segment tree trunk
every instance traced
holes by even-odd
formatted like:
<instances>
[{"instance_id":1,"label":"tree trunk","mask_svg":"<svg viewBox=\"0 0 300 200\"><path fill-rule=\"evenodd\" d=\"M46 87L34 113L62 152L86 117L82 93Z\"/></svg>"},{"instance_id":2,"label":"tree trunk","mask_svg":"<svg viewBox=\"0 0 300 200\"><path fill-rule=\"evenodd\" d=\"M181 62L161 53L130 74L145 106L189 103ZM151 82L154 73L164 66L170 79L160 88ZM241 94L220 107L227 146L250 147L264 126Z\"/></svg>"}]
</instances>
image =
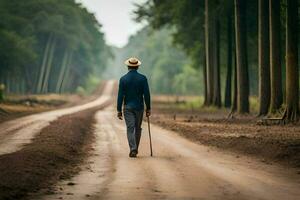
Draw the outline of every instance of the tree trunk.
<instances>
[{"instance_id":1,"label":"tree trunk","mask_svg":"<svg viewBox=\"0 0 300 200\"><path fill-rule=\"evenodd\" d=\"M61 67L59 75L56 86L56 90L55 91L56 93L60 93L61 92L61 88L63 79L66 69L68 62L67 64L69 57L69 55L68 50L65 50L65 54L64 54Z\"/></svg>"},{"instance_id":2,"label":"tree trunk","mask_svg":"<svg viewBox=\"0 0 300 200\"><path fill-rule=\"evenodd\" d=\"M299 84L298 53L298 4L296 0L287 0L287 10L286 33L287 38L286 41L286 109L284 118L287 122L294 121L298 120L299 108Z\"/></svg>"},{"instance_id":3,"label":"tree trunk","mask_svg":"<svg viewBox=\"0 0 300 200\"><path fill-rule=\"evenodd\" d=\"M214 43L213 49L214 47L214 74L213 78L214 82L213 101L213 105L219 107L221 107L221 97L220 74L220 24L219 19L216 19L215 22L215 29L214 34L215 38ZM215 18L219 18L217 17L215 15Z\"/></svg>"},{"instance_id":4,"label":"tree trunk","mask_svg":"<svg viewBox=\"0 0 300 200\"><path fill-rule=\"evenodd\" d=\"M227 68L226 79L225 94L224 105L226 108L230 108L231 106L232 91L231 87L232 81L232 27L232 15L231 11L229 11L227 21Z\"/></svg>"},{"instance_id":5,"label":"tree trunk","mask_svg":"<svg viewBox=\"0 0 300 200\"><path fill-rule=\"evenodd\" d=\"M281 106L283 102L282 81L281 57L281 44L280 46L281 41L280 30L281 30L280 23L280 0L271 0L269 1L270 27L270 63L271 85L271 96L270 109L270 113L273 113L277 111Z\"/></svg>"},{"instance_id":6,"label":"tree trunk","mask_svg":"<svg viewBox=\"0 0 300 200\"><path fill-rule=\"evenodd\" d=\"M43 57L42 65L41 66L40 73L37 85L37 93L41 93L42 87L43 82L45 73L46 65L48 59L49 53L49 49L52 42L53 35L51 33L50 35L47 42Z\"/></svg>"},{"instance_id":7,"label":"tree trunk","mask_svg":"<svg viewBox=\"0 0 300 200\"><path fill-rule=\"evenodd\" d=\"M203 73L204 89L204 101L203 105L206 106L207 104L207 73L206 66L207 68L206 63L206 57L204 52L203 65Z\"/></svg>"},{"instance_id":8,"label":"tree trunk","mask_svg":"<svg viewBox=\"0 0 300 200\"><path fill-rule=\"evenodd\" d=\"M247 56L247 52L246 48L247 48L246 25L246 0L235 0L235 19L236 41L236 47L237 69L237 110L239 114L248 113L249 111L249 82L248 73Z\"/></svg>"},{"instance_id":9,"label":"tree trunk","mask_svg":"<svg viewBox=\"0 0 300 200\"><path fill-rule=\"evenodd\" d=\"M71 67L73 54L71 52L69 58L70 59L68 59L66 67L66 71L65 71L63 80L61 85L61 89L60 92L62 93L66 92L67 86L71 75L70 74L70 69Z\"/></svg>"},{"instance_id":10,"label":"tree trunk","mask_svg":"<svg viewBox=\"0 0 300 200\"><path fill-rule=\"evenodd\" d=\"M207 96L208 91L207 86L208 88L207 84L208 86L207 80L208 82L207 77L207 71L206 67L207 69L206 60L206 49L205 44L206 46L205 34L203 40L204 44L203 55L202 54L203 58L203 70L202 68L203 76L204 92L204 99L203 106L207 106L207 102L208 94ZM206 29L205 26L205 24L203 27L204 34Z\"/></svg>"},{"instance_id":11,"label":"tree trunk","mask_svg":"<svg viewBox=\"0 0 300 200\"><path fill-rule=\"evenodd\" d=\"M270 103L270 64L269 49L270 51L269 44L269 9L268 0L259 0L259 31L258 35L259 49L258 53L259 65L259 116L263 116L267 114L269 109Z\"/></svg>"},{"instance_id":12,"label":"tree trunk","mask_svg":"<svg viewBox=\"0 0 300 200\"><path fill-rule=\"evenodd\" d=\"M213 68L214 70L213 63L213 42L215 38L212 37L213 29L213 24L214 20L213 13L213 9L214 1L212 0L206 0L205 3L205 42L206 54L206 58L207 86L207 105L211 105L213 100L213 90L214 92L213 83Z\"/></svg>"},{"instance_id":13,"label":"tree trunk","mask_svg":"<svg viewBox=\"0 0 300 200\"><path fill-rule=\"evenodd\" d=\"M233 71L234 69L233 78L234 76L233 85L234 83L233 87L232 104L231 108L231 112L232 114L237 111L237 66L236 45L236 41L234 38L233 43L233 58L234 60ZM233 26L234 29L233 34L233 38L237 37L234 35L236 35L235 26Z\"/></svg>"},{"instance_id":14,"label":"tree trunk","mask_svg":"<svg viewBox=\"0 0 300 200\"><path fill-rule=\"evenodd\" d=\"M52 67L53 58L55 50L56 44L56 39L54 38L51 46L49 52L49 57L46 67L46 71L44 80L42 90L43 93L47 93L48 91L48 85L51 71Z\"/></svg>"},{"instance_id":15,"label":"tree trunk","mask_svg":"<svg viewBox=\"0 0 300 200\"><path fill-rule=\"evenodd\" d=\"M36 92L36 88L35 86L36 82L36 78L35 76L33 79L32 70L33 69L28 68L26 69L25 69L24 73L25 85L26 85L25 89L25 93L28 94L32 94ZM38 73L34 73L36 77L39 74Z\"/></svg>"},{"instance_id":16,"label":"tree trunk","mask_svg":"<svg viewBox=\"0 0 300 200\"><path fill-rule=\"evenodd\" d=\"M237 89L238 91L237 84L237 66L236 61L236 57L235 55L234 62L235 60L234 69L234 84L233 97L231 111L232 113L237 111Z\"/></svg>"}]
</instances>

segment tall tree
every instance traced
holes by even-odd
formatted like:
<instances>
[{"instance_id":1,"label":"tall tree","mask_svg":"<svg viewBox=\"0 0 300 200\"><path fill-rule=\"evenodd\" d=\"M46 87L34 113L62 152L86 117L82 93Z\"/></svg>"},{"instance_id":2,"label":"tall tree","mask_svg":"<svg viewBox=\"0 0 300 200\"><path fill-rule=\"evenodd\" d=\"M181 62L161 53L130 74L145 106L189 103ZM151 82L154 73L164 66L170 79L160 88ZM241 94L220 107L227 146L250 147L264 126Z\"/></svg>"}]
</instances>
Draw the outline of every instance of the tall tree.
<instances>
[{"instance_id":1,"label":"tall tree","mask_svg":"<svg viewBox=\"0 0 300 200\"><path fill-rule=\"evenodd\" d=\"M287 0L287 9L286 32L286 37L287 35L286 44L286 109L284 117L286 121L295 121L298 119L299 111L299 80L298 57L298 5L297 0Z\"/></svg>"},{"instance_id":2,"label":"tall tree","mask_svg":"<svg viewBox=\"0 0 300 200\"><path fill-rule=\"evenodd\" d=\"M233 54L234 63L233 70L234 68L233 77L233 91L232 100L231 111L231 115L237 111L237 89L238 91L237 84L237 63L236 52L235 48L236 48L235 40L233 40L233 48L234 48L233 52L234 56ZM233 37L235 38L235 30L233 33Z\"/></svg>"},{"instance_id":3,"label":"tall tree","mask_svg":"<svg viewBox=\"0 0 300 200\"><path fill-rule=\"evenodd\" d=\"M214 56L213 58L214 50L214 42L215 38L212 37L214 32L214 16L212 11L213 9L214 4L214 0L206 0L205 3L205 33L206 63L206 70L207 76L206 74L207 84L207 102L206 100L207 105L211 105L213 101L214 84L213 80L214 70L213 72L214 66Z\"/></svg>"},{"instance_id":4,"label":"tall tree","mask_svg":"<svg viewBox=\"0 0 300 200\"><path fill-rule=\"evenodd\" d=\"M235 27L236 35L235 33L236 47L237 70L237 110L239 114L248 113L249 111L249 79L248 75L247 52L247 41L246 18L246 0L235 0Z\"/></svg>"},{"instance_id":5,"label":"tall tree","mask_svg":"<svg viewBox=\"0 0 300 200\"><path fill-rule=\"evenodd\" d=\"M273 113L277 111L281 106L283 102L282 82L281 51L281 37L280 30L281 32L280 21L280 0L269 0L269 12L270 18L269 16L270 24L270 63L271 85L271 92L270 113Z\"/></svg>"},{"instance_id":6,"label":"tall tree","mask_svg":"<svg viewBox=\"0 0 300 200\"><path fill-rule=\"evenodd\" d=\"M236 59L236 55L235 57L234 73L234 84L233 93L232 100L231 113L233 113L237 111L237 92L238 88L237 83L237 70Z\"/></svg>"},{"instance_id":7,"label":"tall tree","mask_svg":"<svg viewBox=\"0 0 300 200\"><path fill-rule=\"evenodd\" d=\"M203 74L203 78L204 94L204 101L203 105L206 106L208 105L207 98L208 100L208 95L207 80L207 72L206 59L206 55L204 50L203 57L203 67L202 65L203 69L202 70Z\"/></svg>"},{"instance_id":8,"label":"tall tree","mask_svg":"<svg viewBox=\"0 0 300 200\"><path fill-rule=\"evenodd\" d=\"M259 22L258 31L259 29L258 35L259 49L258 53L259 63L259 98L259 116L262 116L267 114L269 109L270 103L270 68L269 47L269 43L270 45L269 38L269 0L259 0Z\"/></svg>"},{"instance_id":9,"label":"tall tree","mask_svg":"<svg viewBox=\"0 0 300 200\"><path fill-rule=\"evenodd\" d=\"M79 63L70 68L70 73L66 76L72 76L73 83L66 92L74 92L78 86L84 87L91 74L97 73L98 76L104 68L106 62L110 56L109 49L105 43L103 33L100 32L101 25L97 22L95 16L73 0L60 1L58 0L27 0L26 2L15 0L0 0L0 16L1 20L0 25L0 82L5 82L7 85L7 91L18 93L31 92L55 92L57 84L58 86L63 73L59 68L64 58L62 50L66 49L73 52L80 56L72 56L73 63Z\"/></svg>"},{"instance_id":10,"label":"tall tree","mask_svg":"<svg viewBox=\"0 0 300 200\"><path fill-rule=\"evenodd\" d=\"M219 13L220 7L219 1L217 0L215 3L216 8L215 8L213 13L214 17L214 27L215 25L214 36L215 40L214 41L214 71L213 69L214 76L213 78L214 82L213 101L213 105L219 107L221 107L222 103L221 102L221 90L220 71L220 56L221 58L220 51L220 47L221 49L220 42L221 44L220 37L220 32L221 34L220 27L220 19L217 13Z\"/></svg>"},{"instance_id":11,"label":"tall tree","mask_svg":"<svg viewBox=\"0 0 300 200\"><path fill-rule=\"evenodd\" d=\"M233 45L232 41L233 37L232 31L233 32L232 13L231 9L229 9L227 15L228 16L227 19L227 65L226 80L224 100L224 106L228 108L231 107L232 99L232 86L231 88L232 82L232 63L233 56L232 52L233 50L232 45Z\"/></svg>"},{"instance_id":12,"label":"tall tree","mask_svg":"<svg viewBox=\"0 0 300 200\"><path fill-rule=\"evenodd\" d=\"M40 68L39 76L37 86L37 93L41 93L42 89L43 82L46 69L46 64L48 59L50 44L52 44L53 35L51 32L47 42L44 52L42 62L42 64Z\"/></svg>"},{"instance_id":13,"label":"tall tree","mask_svg":"<svg viewBox=\"0 0 300 200\"><path fill-rule=\"evenodd\" d=\"M221 48L221 40L220 36L221 36L220 18L215 14L216 20L215 24L216 28L215 34L216 36L216 40L215 41L216 43L214 47L215 49L215 60L214 79L214 90L213 105L219 107L223 106L222 105L221 94L221 87L220 68L221 62L220 57L221 59L221 52L220 54ZM219 7L219 2L217 2L218 9L215 10L215 13L218 13Z\"/></svg>"},{"instance_id":14,"label":"tall tree","mask_svg":"<svg viewBox=\"0 0 300 200\"><path fill-rule=\"evenodd\" d=\"M219 5L217 1L213 0L206 0L205 11L205 40L206 56L207 88L207 105L211 105L219 107L221 106L220 81L220 25L218 17L217 18L218 9Z\"/></svg>"}]
</instances>

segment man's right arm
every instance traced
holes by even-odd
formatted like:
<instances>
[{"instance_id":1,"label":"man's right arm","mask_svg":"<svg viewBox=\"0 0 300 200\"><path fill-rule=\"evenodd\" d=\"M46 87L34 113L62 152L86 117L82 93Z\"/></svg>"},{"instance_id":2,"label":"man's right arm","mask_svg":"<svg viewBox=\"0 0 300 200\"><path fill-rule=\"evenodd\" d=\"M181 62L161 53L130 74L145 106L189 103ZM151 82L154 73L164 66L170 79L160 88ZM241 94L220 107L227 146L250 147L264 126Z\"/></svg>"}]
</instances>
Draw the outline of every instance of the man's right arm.
<instances>
[{"instance_id":1,"label":"man's right arm","mask_svg":"<svg viewBox=\"0 0 300 200\"><path fill-rule=\"evenodd\" d=\"M118 117L120 118L121 115L122 117L122 107L124 96L124 88L121 78L119 82L118 96L117 101L117 105Z\"/></svg>"}]
</instances>

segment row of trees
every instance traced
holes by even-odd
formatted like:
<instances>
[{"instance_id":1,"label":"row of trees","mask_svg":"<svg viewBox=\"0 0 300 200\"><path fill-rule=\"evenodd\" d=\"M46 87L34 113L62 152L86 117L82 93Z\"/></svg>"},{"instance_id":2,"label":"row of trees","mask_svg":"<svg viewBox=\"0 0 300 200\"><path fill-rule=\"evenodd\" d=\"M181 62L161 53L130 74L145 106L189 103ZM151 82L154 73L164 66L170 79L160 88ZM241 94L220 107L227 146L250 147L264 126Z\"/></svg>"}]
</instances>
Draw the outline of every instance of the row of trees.
<instances>
[{"instance_id":1,"label":"row of trees","mask_svg":"<svg viewBox=\"0 0 300 200\"><path fill-rule=\"evenodd\" d=\"M14 0L0 0L0 74L0 83L5 84L7 92L20 93L24 93L73 92L80 86L84 87L87 80L91 74L98 74L103 71L107 60L111 55L109 47L105 43L103 34L100 30L101 26L92 14L73 0L28 0L24 1Z\"/></svg>"},{"instance_id":2,"label":"row of trees","mask_svg":"<svg viewBox=\"0 0 300 200\"><path fill-rule=\"evenodd\" d=\"M172 45L172 30L164 29L153 31L150 27L146 26L135 34L131 36L127 45L122 48L115 48L114 50L115 58L112 63L109 63L109 67L105 73L106 76L118 79L120 75L126 73L127 69L126 67L120 67L120 63L123 63L127 59L128 55L136 56L141 59L143 64L140 68L141 72L145 74L149 77L149 84L153 93L160 94L174 94L181 95L200 94L203 89L202 85L198 84L201 80L199 73L199 69L194 69L191 65L191 61L185 53L181 49L177 48Z\"/></svg>"},{"instance_id":3,"label":"row of trees","mask_svg":"<svg viewBox=\"0 0 300 200\"><path fill-rule=\"evenodd\" d=\"M180 45L193 59L195 66L202 66L204 77L205 95L205 105L221 107L221 69L226 67L227 72L225 77L224 104L227 108L231 106L233 112L244 113L249 113L249 98L251 86L258 82L258 92L260 106L259 111L260 116L276 113L282 108L282 104L285 103L285 111L283 115L286 120L297 120L298 111L298 92L299 88L298 73L298 0L260 0L256 1L244 0L230 0L225 2L217 0L190 0L186 1L178 0L149 0L141 5L137 5L136 16L137 21L147 20L156 30L164 26L175 27L174 42ZM255 77L249 76L253 70L258 72L257 81ZM286 84L282 84L285 79ZM286 44L284 48L283 41Z\"/></svg>"}]
</instances>

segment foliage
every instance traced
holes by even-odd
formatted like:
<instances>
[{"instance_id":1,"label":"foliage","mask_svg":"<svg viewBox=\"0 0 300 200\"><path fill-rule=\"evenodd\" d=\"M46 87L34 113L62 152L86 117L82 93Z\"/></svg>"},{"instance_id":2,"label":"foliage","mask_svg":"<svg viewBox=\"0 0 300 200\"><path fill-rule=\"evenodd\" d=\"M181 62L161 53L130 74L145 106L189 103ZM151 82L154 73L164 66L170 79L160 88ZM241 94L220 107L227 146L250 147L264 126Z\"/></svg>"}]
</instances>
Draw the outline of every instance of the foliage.
<instances>
[{"instance_id":1,"label":"foliage","mask_svg":"<svg viewBox=\"0 0 300 200\"><path fill-rule=\"evenodd\" d=\"M194 66L198 67L201 62L203 57L199 56L204 50L204 33L203 29L204 19L204 1L192 0L187 1L177 0L163 0L157 1L153 0L149 0L145 3L137 6L137 8L135 12L137 21L147 20L154 29L158 29L162 28L166 26L177 30L172 33L174 43L179 45L192 57L194 62Z\"/></svg>"},{"instance_id":2,"label":"foliage","mask_svg":"<svg viewBox=\"0 0 300 200\"><path fill-rule=\"evenodd\" d=\"M203 75L189 65L187 65L183 67L182 72L176 75L174 79L174 83L173 87L177 89L176 93L179 94L188 94L190 95L202 93L203 89L203 85L198 83L204 78L201 75Z\"/></svg>"},{"instance_id":3,"label":"foliage","mask_svg":"<svg viewBox=\"0 0 300 200\"><path fill-rule=\"evenodd\" d=\"M149 0L144 3L136 5L135 15L138 22L145 20L149 23L151 27L157 30L165 27L174 29L173 34L173 40L174 44L181 47L191 59L194 67L198 69L203 67L205 51L205 33L204 29L205 25L205 1L191 0L186 1L180 0ZM257 43L258 45L257 36L257 1L247 1L248 4L247 9L247 13L248 39L247 45L249 49L249 53L248 60L251 79L250 80L251 94L257 94ZM226 67L227 61L227 43L226 32L227 28L225 19L228 19L228 13L233 6L233 0L229 1L219 1L220 3L214 7L217 13L218 17L221 21L220 26L221 32L220 36L221 42L220 46L221 56L220 66L221 68L221 82L225 82ZM199 84L203 83L202 79Z\"/></svg>"},{"instance_id":4,"label":"foliage","mask_svg":"<svg viewBox=\"0 0 300 200\"><path fill-rule=\"evenodd\" d=\"M8 92L46 93L47 92L71 92L76 91L77 86L86 87L87 80L91 74L101 74L106 66L107 59L112 56L109 48L105 43L103 34L101 31L101 26L96 20L94 15L90 13L82 6L73 0L28 0L24 1L14 0L0 0L0 64L0 82L4 83L7 87Z\"/></svg>"},{"instance_id":5,"label":"foliage","mask_svg":"<svg viewBox=\"0 0 300 200\"><path fill-rule=\"evenodd\" d=\"M200 94L201 88L199 74L197 70L192 68L190 59L179 49L172 45L172 30L164 29L154 32L150 27L146 27L130 38L128 45L121 49L115 49L115 62L110 64L112 68L108 74L112 73L116 69L120 69L115 72L115 77L119 78L121 74L126 73L126 67L121 65L128 57L135 56L139 58L142 62L139 70L147 76L149 81L152 92L162 94ZM188 78L188 80L181 80L184 78Z\"/></svg>"}]
</instances>

